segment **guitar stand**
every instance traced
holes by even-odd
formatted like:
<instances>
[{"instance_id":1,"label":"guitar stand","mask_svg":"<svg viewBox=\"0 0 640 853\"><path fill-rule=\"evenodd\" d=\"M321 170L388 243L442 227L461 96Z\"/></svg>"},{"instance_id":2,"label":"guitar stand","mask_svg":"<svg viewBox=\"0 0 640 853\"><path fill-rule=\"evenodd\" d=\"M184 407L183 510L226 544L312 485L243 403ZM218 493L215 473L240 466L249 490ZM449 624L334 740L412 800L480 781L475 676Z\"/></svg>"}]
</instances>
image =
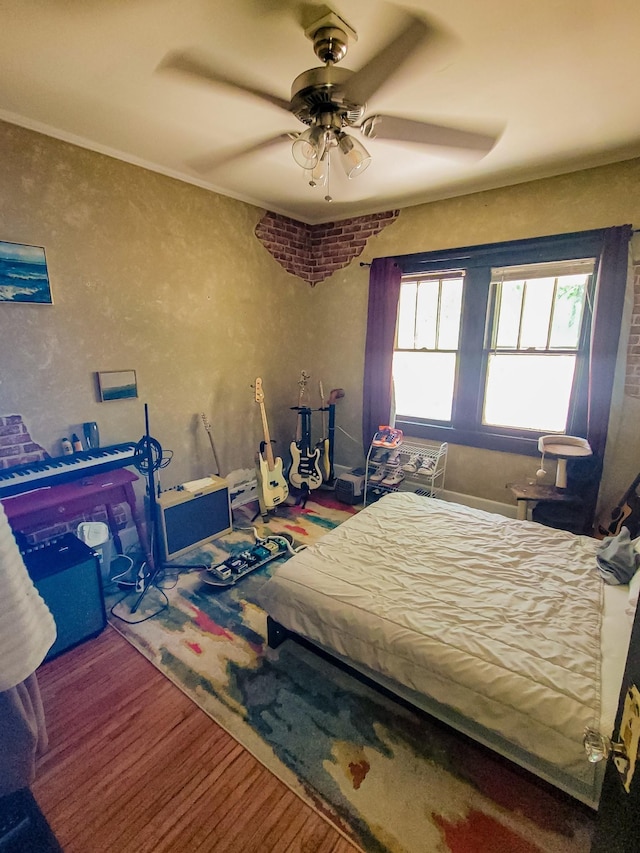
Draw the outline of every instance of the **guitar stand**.
<instances>
[{"instance_id":1,"label":"guitar stand","mask_svg":"<svg viewBox=\"0 0 640 853\"><path fill-rule=\"evenodd\" d=\"M299 487L295 487L296 491L300 493L296 498L294 506L300 506L304 509L307 501L312 493L307 483L305 483Z\"/></svg>"},{"instance_id":2,"label":"guitar stand","mask_svg":"<svg viewBox=\"0 0 640 853\"><path fill-rule=\"evenodd\" d=\"M335 403L329 403L328 405L317 408L303 407L300 406L290 407L291 410L299 413L303 411L307 412L309 417L313 412L324 413L328 413L328 427L327 431L328 447L329 475L328 479L320 487L326 487L333 488L335 482L334 461L335 425L335 419L336 407ZM309 487L305 484L307 494L304 498L305 504L308 497Z\"/></svg>"},{"instance_id":3,"label":"guitar stand","mask_svg":"<svg viewBox=\"0 0 640 853\"><path fill-rule=\"evenodd\" d=\"M302 493L298 500L296 502L296 506L300 505L303 510L306 506L306 503L310 495L310 490L306 482L301 489Z\"/></svg>"}]
</instances>

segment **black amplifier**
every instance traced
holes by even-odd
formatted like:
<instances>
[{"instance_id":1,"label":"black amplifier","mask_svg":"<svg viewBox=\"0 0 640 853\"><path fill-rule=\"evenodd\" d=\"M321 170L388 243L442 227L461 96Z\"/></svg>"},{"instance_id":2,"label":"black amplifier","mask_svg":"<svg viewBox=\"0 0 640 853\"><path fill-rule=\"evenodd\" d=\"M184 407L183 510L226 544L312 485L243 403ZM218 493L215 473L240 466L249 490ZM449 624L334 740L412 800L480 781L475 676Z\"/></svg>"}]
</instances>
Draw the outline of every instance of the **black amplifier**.
<instances>
[{"instance_id":1,"label":"black amplifier","mask_svg":"<svg viewBox=\"0 0 640 853\"><path fill-rule=\"evenodd\" d=\"M42 545L23 547L21 551L27 569L36 587L53 615L57 630L57 639L44 660L49 660L85 640L98 635L106 625L106 619L99 559L96 553L70 532Z\"/></svg>"}]
</instances>

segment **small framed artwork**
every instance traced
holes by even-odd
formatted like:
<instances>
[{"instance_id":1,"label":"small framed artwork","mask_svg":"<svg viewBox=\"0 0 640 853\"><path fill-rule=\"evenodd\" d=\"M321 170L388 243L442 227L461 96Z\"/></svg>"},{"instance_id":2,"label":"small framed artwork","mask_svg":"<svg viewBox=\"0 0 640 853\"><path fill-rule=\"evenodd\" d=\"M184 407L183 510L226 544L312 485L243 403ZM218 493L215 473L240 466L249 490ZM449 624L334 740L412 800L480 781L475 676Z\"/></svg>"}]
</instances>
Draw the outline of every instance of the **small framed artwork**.
<instances>
[{"instance_id":1,"label":"small framed artwork","mask_svg":"<svg viewBox=\"0 0 640 853\"><path fill-rule=\"evenodd\" d=\"M49 304L53 303L44 249L40 247L0 241L0 302Z\"/></svg>"},{"instance_id":2,"label":"small framed artwork","mask_svg":"<svg viewBox=\"0 0 640 853\"><path fill-rule=\"evenodd\" d=\"M132 398L137 398L138 394L137 389L137 382L135 370L126 370L122 371L106 371L97 373L98 388L101 402L107 401Z\"/></svg>"}]
</instances>

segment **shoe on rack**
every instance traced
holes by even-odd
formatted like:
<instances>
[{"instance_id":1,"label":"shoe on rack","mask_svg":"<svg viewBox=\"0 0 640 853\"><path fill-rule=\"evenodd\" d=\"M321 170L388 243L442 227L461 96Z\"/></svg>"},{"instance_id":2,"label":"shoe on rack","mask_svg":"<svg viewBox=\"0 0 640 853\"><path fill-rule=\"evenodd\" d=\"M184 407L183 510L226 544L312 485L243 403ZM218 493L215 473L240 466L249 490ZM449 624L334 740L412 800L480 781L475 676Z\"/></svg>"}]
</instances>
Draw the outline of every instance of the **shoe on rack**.
<instances>
[{"instance_id":1,"label":"shoe on rack","mask_svg":"<svg viewBox=\"0 0 640 853\"><path fill-rule=\"evenodd\" d=\"M385 443L389 436L390 427L381 425L378 430L375 434L372 440L372 445L378 447L384 447Z\"/></svg>"},{"instance_id":2,"label":"shoe on rack","mask_svg":"<svg viewBox=\"0 0 640 853\"><path fill-rule=\"evenodd\" d=\"M390 452L386 463L388 468L397 468L400 464L400 450L396 449Z\"/></svg>"},{"instance_id":3,"label":"shoe on rack","mask_svg":"<svg viewBox=\"0 0 640 853\"><path fill-rule=\"evenodd\" d=\"M421 462L417 472L418 475L427 476L431 476L432 473L435 466L435 461L430 457L424 457Z\"/></svg>"},{"instance_id":4,"label":"shoe on rack","mask_svg":"<svg viewBox=\"0 0 640 853\"><path fill-rule=\"evenodd\" d=\"M386 486L396 486L400 484L406 475L403 472L400 468L396 468L396 469L388 473L388 475L381 481L381 485Z\"/></svg>"},{"instance_id":5,"label":"shoe on rack","mask_svg":"<svg viewBox=\"0 0 640 853\"><path fill-rule=\"evenodd\" d=\"M410 474L415 474L420 466L421 461L420 456L416 454L411 456L408 462L402 466L402 470Z\"/></svg>"},{"instance_id":6,"label":"shoe on rack","mask_svg":"<svg viewBox=\"0 0 640 853\"><path fill-rule=\"evenodd\" d=\"M387 471L385 465L380 465L368 478L368 483L380 483L387 475Z\"/></svg>"},{"instance_id":7,"label":"shoe on rack","mask_svg":"<svg viewBox=\"0 0 640 853\"><path fill-rule=\"evenodd\" d=\"M380 463L386 461L389 455L389 452L381 447L377 447L370 459L371 463Z\"/></svg>"},{"instance_id":8,"label":"shoe on rack","mask_svg":"<svg viewBox=\"0 0 640 853\"><path fill-rule=\"evenodd\" d=\"M403 439L403 434L402 430L396 429L389 426L380 425L372 441L373 445L378 447L395 448L401 444Z\"/></svg>"}]
</instances>

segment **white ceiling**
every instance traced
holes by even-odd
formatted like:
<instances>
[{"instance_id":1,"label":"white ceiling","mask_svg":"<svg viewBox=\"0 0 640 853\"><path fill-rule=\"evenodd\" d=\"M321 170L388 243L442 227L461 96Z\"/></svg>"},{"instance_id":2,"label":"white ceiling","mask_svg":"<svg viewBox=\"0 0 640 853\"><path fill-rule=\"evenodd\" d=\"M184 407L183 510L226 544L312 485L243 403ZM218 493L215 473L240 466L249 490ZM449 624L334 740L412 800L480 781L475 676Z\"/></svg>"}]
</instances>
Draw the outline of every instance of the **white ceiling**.
<instances>
[{"instance_id":1,"label":"white ceiling","mask_svg":"<svg viewBox=\"0 0 640 853\"><path fill-rule=\"evenodd\" d=\"M302 71L320 64L301 23L317 4L281 0L5 0L0 5L0 118L82 145L309 223L327 221L419 203L640 156L640 1L630 0L414 0L399 6L380 0L340 0L330 4L358 33L342 65L357 71L406 21L402 8L441 24L450 36L446 51L424 46L381 87L368 105L366 115L378 112L472 129L505 128L495 148L481 160L444 157L441 151L407 143L362 139L374 158L368 170L349 182L337 168L331 173L332 204L306 183L302 170L294 163L288 141L234 160L204 175L192 169L198 158L224 154L285 132L305 129L295 117L246 93L156 69L170 50L194 50L244 80L289 100L292 80Z\"/></svg>"}]
</instances>

